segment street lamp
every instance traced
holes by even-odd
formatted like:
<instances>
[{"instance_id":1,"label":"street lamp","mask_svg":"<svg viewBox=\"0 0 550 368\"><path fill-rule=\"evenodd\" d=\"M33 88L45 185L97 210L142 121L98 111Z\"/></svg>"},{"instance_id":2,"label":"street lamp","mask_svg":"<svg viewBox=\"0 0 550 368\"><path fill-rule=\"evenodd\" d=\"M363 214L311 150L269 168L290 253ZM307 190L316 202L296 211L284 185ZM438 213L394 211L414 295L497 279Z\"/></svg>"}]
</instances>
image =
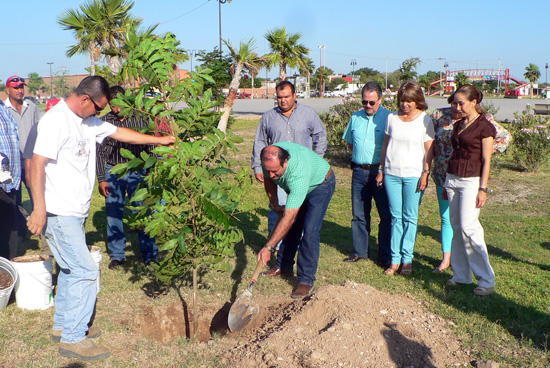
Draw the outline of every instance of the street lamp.
<instances>
[{"instance_id":1,"label":"street lamp","mask_svg":"<svg viewBox=\"0 0 550 368\"><path fill-rule=\"evenodd\" d=\"M442 78L442 64L443 60L446 60L446 58L440 58L442 57L438 58L440 61L440 85L441 95L443 95Z\"/></svg>"},{"instance_id":2,"label":"street lamp","mask_svg":"<svg viewBox=\"0 0 550 368\"><path fill-rule=\"evenodd\" d=\"M53 86L52 69L52 64L55 64L52 62L47 62L50 68L50 85L51 83L50 90L50 99L54 98L53 97Z\"/></svg>"},{"instance_id":3,"label":"street lamp","mask_svg":"<svg viewBox=\"0 0 550 368\"><path fill-rule=\"evenodd\" d=\"M195 50L190 50L190 59L191 65L190 70L192 73L193 69L193 57L196 56L197 51Z\"/></svg>"},{"instance_id":4,"label":"street lamp","mask_svg":"<svg viewBox=\"0 0 550 368\"><path fill-rule=\"evenodd\" d=\"M318 47L320 51L320 97L323 97L324 91L323 85L323 81L322 66L323 68L322 59L322 49L326 49L326 45L320 45Z\"/></svg>"},{"instance_id":5,"label":"street lamp","mask_svg":"<svg viewBox=\"0 0 550 368\"><path fill-rule=\"evenodd\" d=\"M221 4L224 4L228 1L226 0L218 0L219 6L219 38L220 56L220 61L222 58L222 27L221 8Z\"/></svg>"},{"instance_id":6,"label":"street lamp","mask_svg":"<svg viewBox=\"0 0 550 368\"><path fill-rule=\"evenodd\" d=\"M545 84L549 83L547 81L548 66L548 63L546 63L545 67L546 73Z\"/></svg>"},{"instance_id":7,"label":"street lamp","mask_svg":"<svg viewBox=\"0 0 550 368\"><path fill-rule=\"evenodd\" d=\"M352 93L356 92L355 91L354 76L354 68L357 64L357 61L354 59L352 59L350 64L352 67Z\"/></svg>"}]
</instances>

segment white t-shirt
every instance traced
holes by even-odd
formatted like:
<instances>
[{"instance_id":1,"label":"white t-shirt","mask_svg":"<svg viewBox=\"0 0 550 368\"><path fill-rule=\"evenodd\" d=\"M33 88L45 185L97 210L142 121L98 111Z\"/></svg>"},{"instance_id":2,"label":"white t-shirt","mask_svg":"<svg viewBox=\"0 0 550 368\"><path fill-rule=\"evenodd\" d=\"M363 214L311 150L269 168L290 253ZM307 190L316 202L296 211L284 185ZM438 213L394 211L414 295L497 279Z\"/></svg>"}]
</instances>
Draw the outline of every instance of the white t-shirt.
<instances>
[{"instance_id":1,"label":"white t-shirt","mask_svg":"<svg viewBox=\"0 0 550 368\"><path fill-rule=\"evenodd\" d=\"M387 148L385 160L385 173L391 175L402 177L420 177L422 173L425 156L424 143L434 139L435 134L432 119L423 111L416 119L410 122L404 122L398 117L397 113L393 113L388 116L385 133L390 137Z\"/></svg>"},{"instance_id":2,"label":"white t-shirt","mask_svg":"<svg viewBox=\"0 0 550 368\"><path fill-rule=\"evenodd\" d=\"M38 135L34 149L34 153L50 159L45 168L45 199L47 212L57 215L64 216L86 217L89 211L95 180L96 152L96 142L101 143L103 139L116 131L117 127L101 120L95 116L84 120L73 113L64 101L60 101L57 105L47 112L38 124Z\"/></svg>"}]
</instances>

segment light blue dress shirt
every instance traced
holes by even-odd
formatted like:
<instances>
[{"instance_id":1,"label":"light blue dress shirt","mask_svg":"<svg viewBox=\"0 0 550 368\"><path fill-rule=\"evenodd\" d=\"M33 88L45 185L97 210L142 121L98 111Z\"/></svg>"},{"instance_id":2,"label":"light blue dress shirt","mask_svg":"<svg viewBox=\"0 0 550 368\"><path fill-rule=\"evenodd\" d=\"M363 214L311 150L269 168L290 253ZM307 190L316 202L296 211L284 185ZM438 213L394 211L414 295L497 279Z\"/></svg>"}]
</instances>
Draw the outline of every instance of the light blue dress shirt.
<instances>
[{"instance_id":1,"label":"light blue dress shirt","mask_svg":"<svg viewBox=\"0 0 550 368\"><path fill-rule=\"evenodd\" d=\"M385 137L385 129L388 115L392 112L381 106L375 114L368 117L364 109L353 113L344 133L343 139L353 145L352 157L352 161L357 164L379 164L383 142Z\"/></svg>"}]
</instances>

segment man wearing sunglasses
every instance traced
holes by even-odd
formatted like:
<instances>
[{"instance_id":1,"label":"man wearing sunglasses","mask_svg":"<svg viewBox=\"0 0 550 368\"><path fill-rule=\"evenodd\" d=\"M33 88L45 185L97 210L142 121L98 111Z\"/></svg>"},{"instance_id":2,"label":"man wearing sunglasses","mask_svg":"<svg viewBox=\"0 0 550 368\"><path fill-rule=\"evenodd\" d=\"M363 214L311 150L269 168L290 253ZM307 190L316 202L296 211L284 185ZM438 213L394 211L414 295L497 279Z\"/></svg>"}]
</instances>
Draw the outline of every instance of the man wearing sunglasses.
<instances>
[{"instance_id":1,"label":"man wearing sunglasses","mask_svg":"<svg viewBox=\"0 0 550 368\"><path fill-rule=\"evenodd\" d=\"M382 90L379 84L371 81L365 84L362 90L362 102L364 109L353 113L344 133L343 137L352 151L351 167L353 171L352 178L352 209L353 217L351 226L354 252L351 256L344 259L345 262L355 262L369 257L369 239L371 231L371 205L374 198L380 218L378 237L378 263L384 267L390 264L391 217L388 200L385 188L376 186L376 180L380 167L380 157L385 134L385 125L390 111L381 106L382 96Z\"/></svg>"},{"instance_id":2,"label":"man wearing sunglasses","mask_svg":"<svg viewBox=\"0 0 550 368\"><path fill-rule=\"evenodd\" d=\"M43 231L61 271L58 276L58 287L55 299L55 314L51 339L60 343L58 349L59 355L87 360L102 359L110 355L109 349L95 345L89 340L100 335L100 330L94 326L87 328L93 313L97 295L97 279L99 272L86 243L84 223L89 211L95 181L96 143L100 143L107 137L133 144L162 145L172 145L176 138L172 136L157 137L140 133L134 130L115 126L96 117L108 104L109 86L106 80L99 76L89 76L83 80L69 97L61 101L45 114L38 124L38 133L31 165L31 186L34 197L34 209L28 222L29 231L38 236Z\"/></svg>"},{"instance_id":3,"label":"man wearing sunglasses","mask_svg":"<svg viewBox=\"0 0 550 368\"><path fill-rule=\"evenodd\" d=\"M21 179L27 188L32 206L32 195L29 188L30 182L29 178L30 170L30 162L32 158L34 145L36 138L36 125L40 119L44 114L42 110L36 106L33 102L24 100L25 93L24 89L26 85L24 78L15 75L8 78L6 84L6 90L8 97L5 101L5 105L11 113L18 125L18 132L21 162ZM17 219L19 237L24 238L27 234L26 220L22 214L18 212ZM22 198L22 186L16 192L16 204L21 206Z\"/></svg>"}]
</instances>

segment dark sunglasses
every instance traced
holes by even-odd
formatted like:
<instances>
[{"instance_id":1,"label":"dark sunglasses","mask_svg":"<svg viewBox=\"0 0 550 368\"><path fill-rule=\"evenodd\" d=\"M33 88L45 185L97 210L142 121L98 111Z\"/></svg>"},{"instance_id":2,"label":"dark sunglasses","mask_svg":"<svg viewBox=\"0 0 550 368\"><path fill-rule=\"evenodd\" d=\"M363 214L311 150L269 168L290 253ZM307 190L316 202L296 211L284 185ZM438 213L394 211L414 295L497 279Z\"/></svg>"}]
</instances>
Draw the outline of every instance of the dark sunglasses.
<instances>
[{"instance_id":1,"label":"dark sunglasses","mask_svg":"<svg viewBox=\"0 0 550 368\"><path fill-rule=\"evenodd\" d=\"M12 82L16 83L19 82L23 82L24 84L25 80L24 78L14 77L16 78L12 78L6 83L12 83Z\"/></svg>"},{"instance_id":2,"label":"dark sunglasses","mask_svg":"<svg viewBox=\"0 0 550 368\"><path fill-rule=\"evenodd\" d=\"M88 95L89 99L91 100L94 105L96 112L98 112L98 113L102 111L104 109L102 108L98 105L97 104L92 98L92 97Z\"/></svg>"},{"instance_id":3,"label":"dark sunglasses","mask_svg":"<svg viewBox=\"0 0 550 368\"><path fill-rule=\"evenodd\" d=\"M378 102L376 101L372 101L362 100L362 104L364 105L368 105L367 104L371 106L373 106Z\"/></svg>"}]
</instances>

